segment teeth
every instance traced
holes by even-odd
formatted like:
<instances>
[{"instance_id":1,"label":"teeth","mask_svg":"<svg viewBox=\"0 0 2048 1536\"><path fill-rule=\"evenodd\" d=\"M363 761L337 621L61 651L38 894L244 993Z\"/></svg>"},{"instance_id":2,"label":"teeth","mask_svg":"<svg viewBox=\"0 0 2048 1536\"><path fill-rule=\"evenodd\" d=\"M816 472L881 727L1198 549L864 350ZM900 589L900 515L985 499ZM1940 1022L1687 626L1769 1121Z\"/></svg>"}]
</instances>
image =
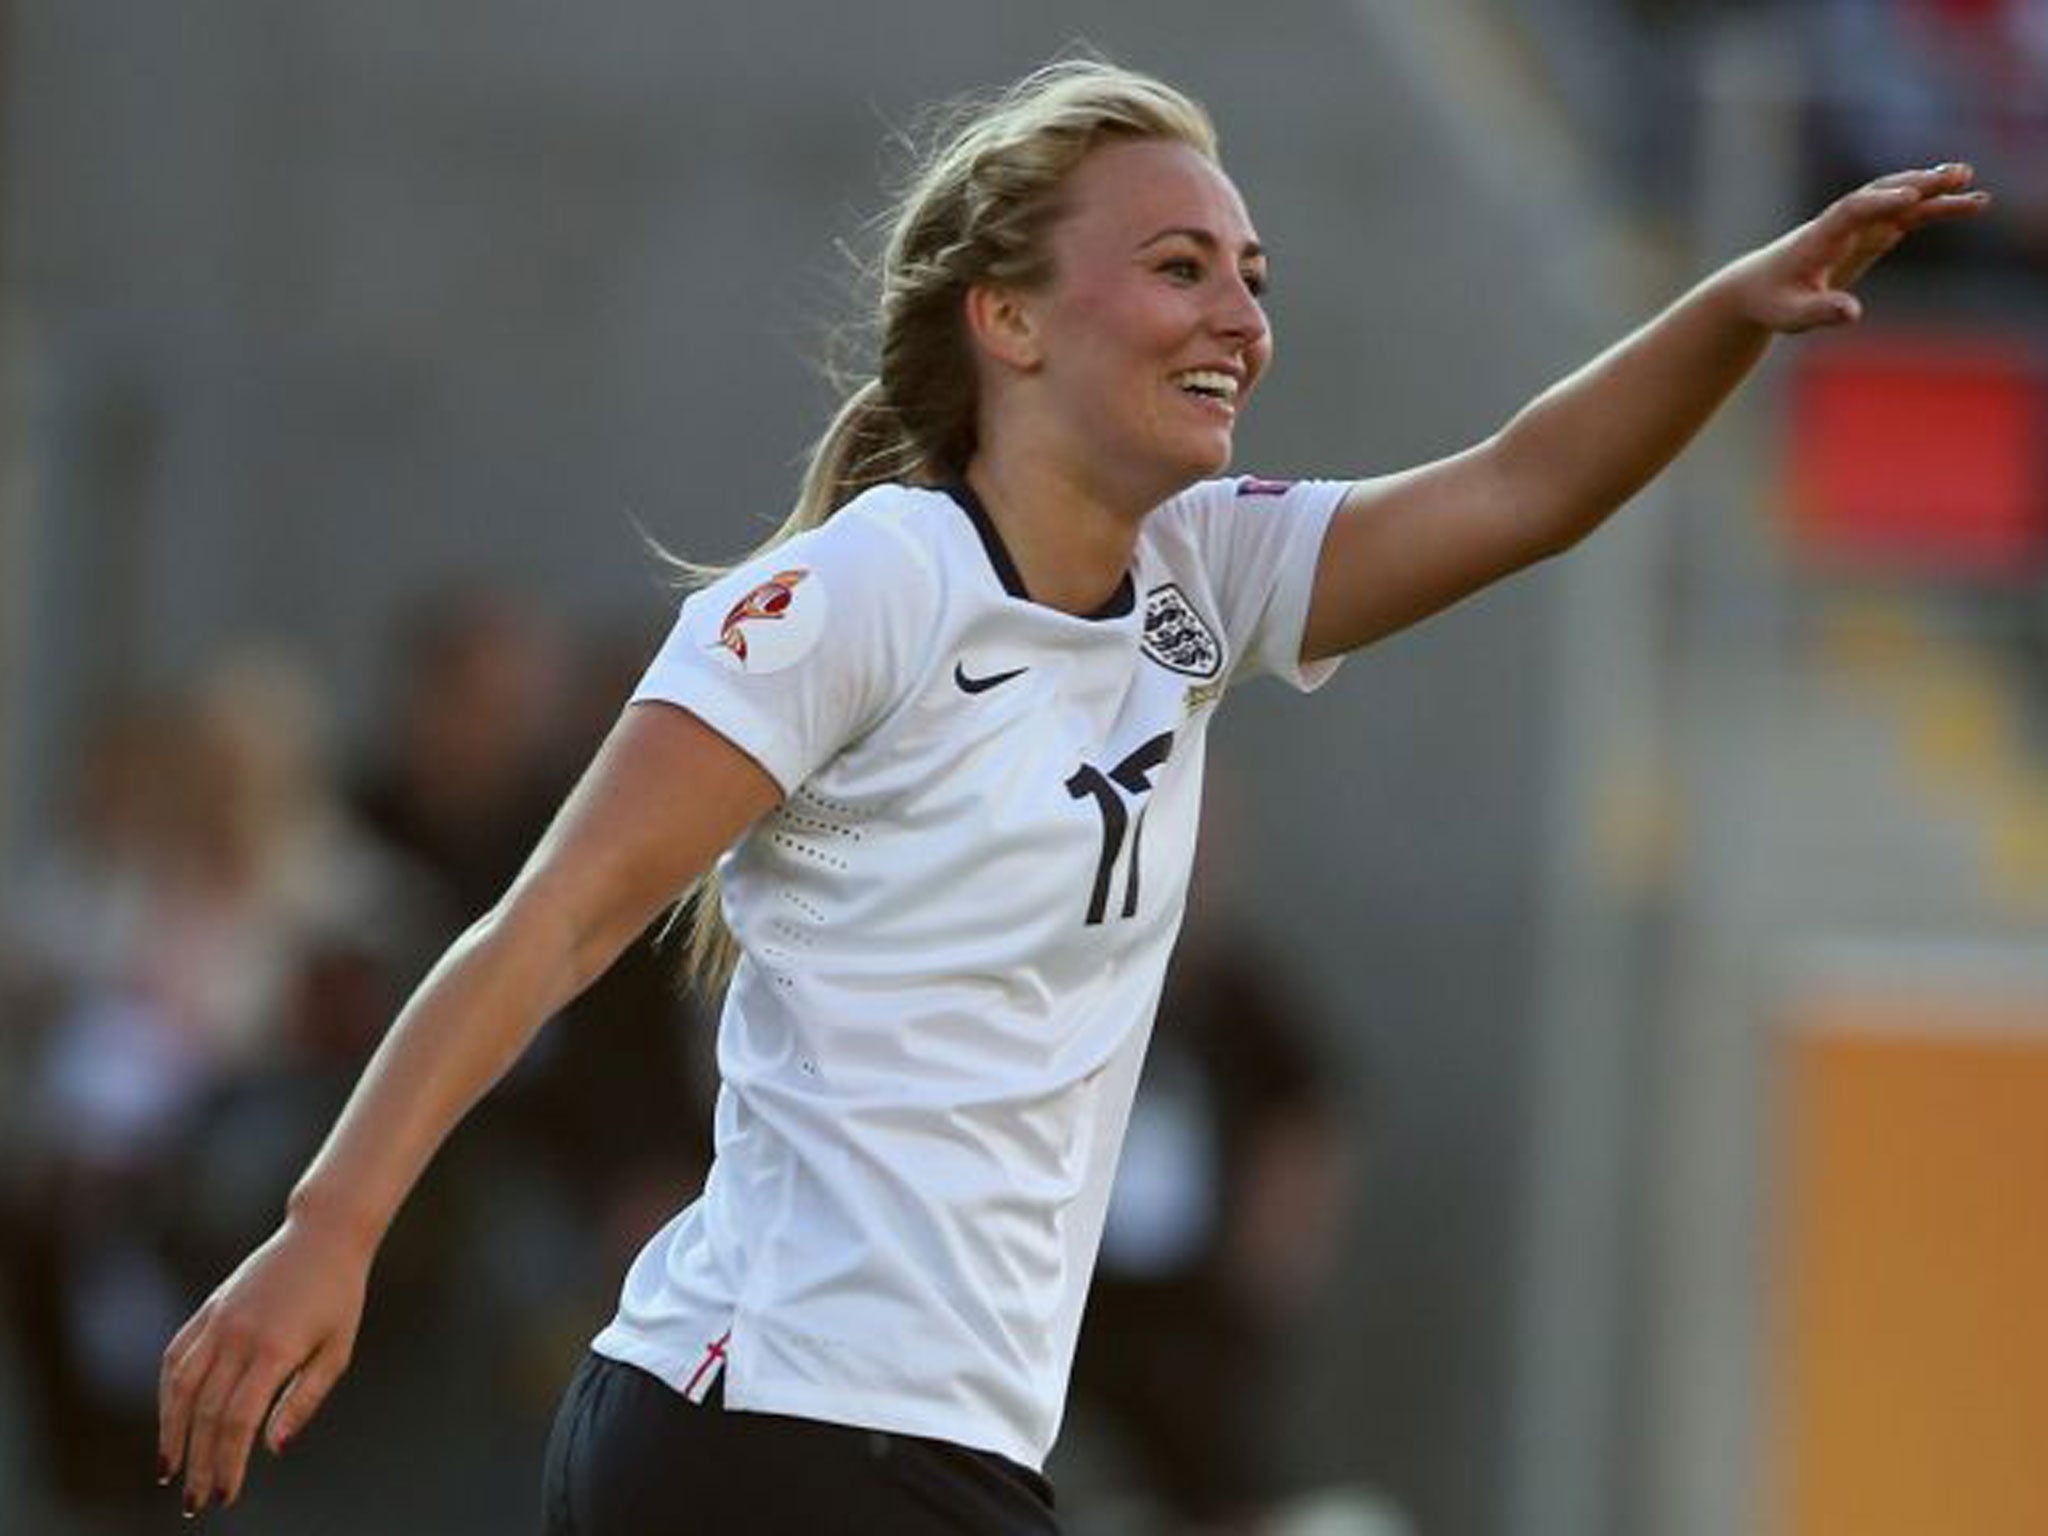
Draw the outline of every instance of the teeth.
<instances>
[{"instance_id":1,"label":"teeth","mask_svg":"<svg viewBox=\"0 0 2048 1536\"><path fill-rule=\"evenodd\" d=\"M1177 376L1177 382L1181 388L1215 396L1227 401L1234 400L1238 392L1238 381L1230 375L1219 371L1203 370L1192 370Z\"/></svg>"}]
</instances>

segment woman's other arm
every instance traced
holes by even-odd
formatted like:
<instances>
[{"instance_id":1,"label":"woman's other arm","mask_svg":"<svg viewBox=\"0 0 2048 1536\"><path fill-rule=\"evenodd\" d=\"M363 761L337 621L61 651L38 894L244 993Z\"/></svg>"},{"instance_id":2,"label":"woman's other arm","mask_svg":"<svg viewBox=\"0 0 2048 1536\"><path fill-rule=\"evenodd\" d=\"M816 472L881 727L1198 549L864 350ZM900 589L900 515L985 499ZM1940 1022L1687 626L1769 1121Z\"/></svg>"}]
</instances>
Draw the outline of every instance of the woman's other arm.
<instances>
[{"instance_id":1,"label":"woman's other arm","mask_svg":"<svg viewBox=\"0 0 2048 1536\"><path fill-rule=\"evenodd\" d=\"M1672 461L1755 366L1774 335L1852 323L1862 308L1849 289L1870 266L1921 224L1983 212L1989 196L1970 190L1970 167L1951 165L1884 176L1835 202L1814 219L1720 269L1643 327L1536 398L1492 438L1460 454L1407 472L1357 483L1333 519L1320 556L1304 639L1304 661L1343 653L1412 624L1496 580L1579 542Z\"/></svg>"},{"instance_id":2,"label":"woman's other arm","mask_svg":"<svg viewBox=\"0 0 2048 1536\"><path fill-rule=\"evenodd\" d=\"M275 1452L310 1419L351 1357L371 1261L402 1201L462 1115L509 1069L547 1018L587 986L679 891L781 796L777 785L755 762L687 711L655 702L628 707L507 894L454 943L414 993L368 1064L329 1136L289 1198L284 1223L216 1291L175 1336L164 1354L160 1393L160 1477L167 1483L183 1467L187 1510L235 1501L259 1427Z\"/></svg>"}]
</instances>

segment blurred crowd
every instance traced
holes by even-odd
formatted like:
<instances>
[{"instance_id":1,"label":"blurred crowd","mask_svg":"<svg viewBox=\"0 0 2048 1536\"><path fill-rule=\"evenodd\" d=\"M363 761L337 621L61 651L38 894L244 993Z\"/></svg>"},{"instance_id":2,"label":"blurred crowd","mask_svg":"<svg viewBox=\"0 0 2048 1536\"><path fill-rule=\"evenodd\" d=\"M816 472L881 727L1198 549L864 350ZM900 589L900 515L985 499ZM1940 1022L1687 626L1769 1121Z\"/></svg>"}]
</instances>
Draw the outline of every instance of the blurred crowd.
<instances>
[{"instance_id":1,"label":"blurred crowd","mask_svg":"<svg viewBox=\"0 0 2048 1536\"><path fill-rule=\"evenodd\" d=\"M0 1320L35 1438L26 1455L65 1506L93 1510L145 1496L159 1353L188 1310L279 1218L283 1199L410 986L442 948L502 891L629 688L646 636L589 644L579 656L513 598L479 589L432 592L395 640L384 706L359 763L336 750L318 677L283 651L252 646L221 657L175 696L112 702L82 732L61 813L0 903ZM436 1165L379 1259L379 1308L396 1320L440 1316L450 1299L503 1323L499 1386L543 1414L633 1246L698 1181L708 1146L707 1041L653 944L640 944L541 1041Z\"/></svg>"}]
</instances>

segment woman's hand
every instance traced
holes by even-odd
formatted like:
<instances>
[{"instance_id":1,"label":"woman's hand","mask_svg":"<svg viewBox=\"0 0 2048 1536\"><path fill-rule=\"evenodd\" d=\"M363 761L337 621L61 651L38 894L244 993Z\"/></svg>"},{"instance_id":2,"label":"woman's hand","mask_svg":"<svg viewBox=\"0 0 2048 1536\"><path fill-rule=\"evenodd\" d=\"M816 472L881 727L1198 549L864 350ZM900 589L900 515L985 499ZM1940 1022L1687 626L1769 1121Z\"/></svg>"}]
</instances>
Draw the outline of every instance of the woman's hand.
<instances>
[{"instance_id":1,"label":"woman's hand","mask_svg":"<svg viewBox=\"0 0 2048 1536\"><path fill-rule=\"evenodd\" d=\"M1812 220L1731 265L1722 275L1746 318L1775 332L1793 333L1856 321L1863 307L1849 289L1879 260L1915 229L1930 222L1978 215L1990 205L1989 193L1971 189L1974 172L1969 165L1952 163L1929 169L1898 172L1883 176L1840 198Z\"/></svg>"},{"instance_id":2,"label":"woman's hand","mask_svg":"<svg viewBox=\"0 0 2048 1536\"><path fill-rule=\"evenodd\" d=\"M1773 334L1851 323L1862 313L1849 287L1910 232L1932 221L1974 216L1989 207L1989 195L1971 189L1971 167L1953 164L1885 176L1841 198L1809 222L1718 270L1649 323L1540 395L1492 438L1458 455L1402 473L1357 481L1332 520L1317 568L1301 655L1305 662L1334 656L1392 633L1519 569L1574 546L1644 486L1680 452L1764 355Z\"/></svg>"},{"instance_id":3,"label":"woman's hand","mask_svg":"<svg viewBox=\"0 0 2048 1536\"><path fill-rule=\"evenodd\" d=\"M175 1336L165 1351L160 1382L159 1475L165 1484L185 1470L184 1508L189 1516L213 1503L230 1504L238 1497L255 1436L261 1428L274 1455L311 1418L349 1362L362 1314L371 1252L361 1241L307 1216L294 1214L223 1283Z\"/></svg>"}]
</instances>

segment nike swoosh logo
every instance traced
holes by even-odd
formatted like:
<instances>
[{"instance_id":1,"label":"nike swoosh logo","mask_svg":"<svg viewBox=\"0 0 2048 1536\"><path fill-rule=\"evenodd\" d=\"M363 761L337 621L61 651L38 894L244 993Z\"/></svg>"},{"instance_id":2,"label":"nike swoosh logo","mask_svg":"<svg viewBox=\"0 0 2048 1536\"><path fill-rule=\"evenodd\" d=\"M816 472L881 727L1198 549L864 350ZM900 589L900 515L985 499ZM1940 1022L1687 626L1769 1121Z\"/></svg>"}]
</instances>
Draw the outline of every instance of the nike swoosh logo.
<instances>
[{"instance_id":1,"label":"nike swoosh logo","mask_svg":"<svg viewBox=\"0 0 2048 1536\"><path fill-rule=\"evenodd\" d=\"M963 664L956 661L954 680L962 691L969 694L976 694L989 690L1020 676L1029 669L1023 667L978 678L971 677L965 672Z\"/></svg>"}]
</instances>

